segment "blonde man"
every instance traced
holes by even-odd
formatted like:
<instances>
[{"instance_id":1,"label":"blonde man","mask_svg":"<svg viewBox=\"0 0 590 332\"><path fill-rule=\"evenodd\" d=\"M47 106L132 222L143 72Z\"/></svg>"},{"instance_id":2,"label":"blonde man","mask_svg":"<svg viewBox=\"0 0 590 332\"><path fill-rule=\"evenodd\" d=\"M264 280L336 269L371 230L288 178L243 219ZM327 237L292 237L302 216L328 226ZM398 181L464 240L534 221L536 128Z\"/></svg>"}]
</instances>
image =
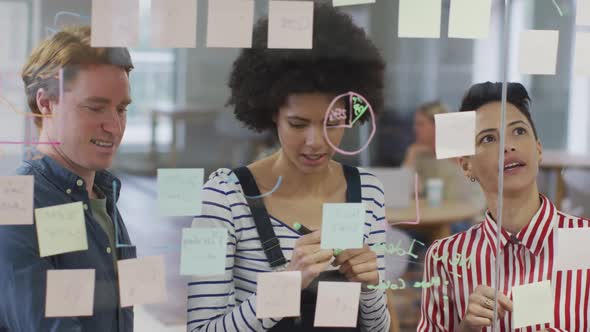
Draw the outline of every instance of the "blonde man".
<instances>
[{"instance_id":1,"label":"blonde man","mask_svg":"<svg viewBox=\"0 0 590 332\"><path fill-rule=\"evenodd\" d=\"M55 141L60 145L41 145L36 148L44 156L40 159L24 161L17 174L34 176L35 182L34 208L40 208L75 202L83 202L88 244L88 250L68 253L41 258L34 225L0 227L0 332L79 331L133 331L133 310L120 308L116 269L117 259L135 258L135 248L131 246L129 237L114 202L120 188L120 181L106 170L111 164L124 133L126 121L126 108L130 103L129 73L133 67L128 50L123 48L94 48L90 46L90 27L77 27L63 30L41 44L30 56L22 72L26 95L30 109L36 115L35 122L39 130L40 141ZM69 269L95 269L94 315L87 317L45 318L46 275L48 270L64 270Z\"/></svg>"}]
</instances>

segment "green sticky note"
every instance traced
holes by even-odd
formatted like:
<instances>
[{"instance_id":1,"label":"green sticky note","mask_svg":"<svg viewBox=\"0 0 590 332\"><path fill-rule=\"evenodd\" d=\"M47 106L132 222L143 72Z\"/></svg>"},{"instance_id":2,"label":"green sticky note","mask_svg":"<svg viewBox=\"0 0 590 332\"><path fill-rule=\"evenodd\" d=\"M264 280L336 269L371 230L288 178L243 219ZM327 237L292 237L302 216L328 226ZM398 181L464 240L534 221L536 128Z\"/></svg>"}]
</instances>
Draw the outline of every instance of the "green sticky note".
<instances>
[{"instance_id":1,"label":"green sticky note","mask_svg":"<svg viewBox=\"0 0 590 332\"><path fill-rule=\"evenodd\" d=\"M158 208L162 216L193 216L201 214L201 197L204 174L204 169L158 169L157 181L158 191Z\"/></svg>"},{"instance_id":2,"label":"green sticky note","mask_svg":"<svg viewBox=\"0 0 590 332\"><path fill-rule=\"evenodd\" d=\"M50 256L70 252L86 250L88 249L87 235L82 202L76 202L67 204L35 209L35 214L37 234L40 253L40 257Z\"/></svg>"},{"instance_id":3,"label":"green sticky note","mask_svg":"<svg viewBox=\"0 0 590 332\"><path fill-rule=\"evenodd\" d=\"M227 240L228 238L227 230L223 228L184 228L182 232L181 260L180 273L182 275L206 276L221 275L225 273L225 264Z\"/></svg>"},{"instance_id":4,"label":"green sticky note","mask_svg":"<svg viewBox=\"0 0 590 332\"><path fill-rule=\"evenodd\" d=\"M365 210L363 203L327 203L323 205L322 229L321 246L322 249L339 249L362 248L363 244Z\"/></svg>"}]
</instances>

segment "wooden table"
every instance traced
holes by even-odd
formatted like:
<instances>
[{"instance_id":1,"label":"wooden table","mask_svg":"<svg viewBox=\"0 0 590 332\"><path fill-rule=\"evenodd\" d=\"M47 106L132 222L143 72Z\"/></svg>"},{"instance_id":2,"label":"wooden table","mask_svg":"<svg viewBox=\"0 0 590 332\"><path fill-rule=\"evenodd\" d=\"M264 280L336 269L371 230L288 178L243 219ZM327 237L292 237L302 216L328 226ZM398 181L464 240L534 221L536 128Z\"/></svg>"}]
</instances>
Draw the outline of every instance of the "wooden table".
<instances>
[{"instance_id":1,"label":"wooden table","mask_svg":"<svg viewBox=\"0 0 590 332\"><path fill-rule=\"evenodd\" d=\"M416 209L412 202L410 206L403 208L386 208L386 218L389 224L397 227L411 229L416 229L428 232L432 239L439 239L451 235L451 225L455 222L472 219L481 215L483 211L483 207L477 205L467 201L443 201L440 207L434 207L428 206L426 200L419 200L420 214L420 223L416 225L408 224L396 224L402 221L416 220Z\"/></svg>"},{"instance_id":2,"label":"wooden table","mask_svg":"<svg viewBox=\"0 0 590 332\"><path fill-rule=\"evenodd\" d=\"M553 185L553 189L549 194L558 209L561 209L562 202L566 194L566 185L562 173L565 168L575 168L590 169L590 155L581 155L559 150L543 150L543 158L539 168L550 171L551 173Z\"/></svg>"}]
</instances>

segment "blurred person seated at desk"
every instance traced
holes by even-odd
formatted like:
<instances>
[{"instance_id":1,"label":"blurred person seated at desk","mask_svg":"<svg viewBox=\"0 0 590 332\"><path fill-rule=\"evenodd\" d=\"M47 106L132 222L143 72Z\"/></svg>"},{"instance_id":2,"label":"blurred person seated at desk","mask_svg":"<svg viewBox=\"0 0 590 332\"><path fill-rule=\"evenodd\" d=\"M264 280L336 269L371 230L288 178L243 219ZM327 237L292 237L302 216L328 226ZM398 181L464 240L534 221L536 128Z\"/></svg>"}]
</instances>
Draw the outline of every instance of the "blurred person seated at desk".
<instances>
[{"instance_id":1,"label":"blurred person seated at desk","mask_svg":"<svg viewBox=\"0 0 590 332\"><path fill-rule=\"evenodd\" d=\"M554 300L551 317L541 317L546 321L554 322L518 329L522 331L589 331L589 313L588 299L590 270L557 270L556 255L558 232L563 229L590 229L590 220L571 216L559 211L547 197L538 192L537 178L543 150L530 113L531 100L524 86L518 83L508 83L505 136L505 146L499 146L502 84L487 82L473 85L464 96L460 111L476 111L475 155L460 158L461 167L466 176L478 183L486 198L488 209L482 222L466 231L435 242L428 250L424 275L424 280L438 280L440 285L422 289L421 321L417 331L454 331L469 332L492 331L492 324L500 327L496 331L516 331L513 325L514 309L512 298L512 287L550 280L552 296ZM498 230L499 176L499 153L503 150L504 156L503 172L504 178L502 214L502 227ZM498 322L493 322L495 304L498 308ZM499 280L495 281L495 267L499 263ZM500 253L496 252L498 231L500 237ZM498 298L496 303L494 284L498 285Z\"/></svg>"},{"instance_id":2,"label":"blurred person seated at desk","mask_svg":"<svg viewBox=\"0 0 590 332\"><path fill-rule=\"evenodd\" d=\"M242 51L233 66L229 84L231 91L230 101L237 119L253 130L277 133L281 148L270 156L234 170L218 169L204 186L202 215L194 218L193 227L212 227L226 229L229 234L225 275L194 278L188 285L188 330L205 332L214 329L226 331L322 331L327 330L350 331L389 331L391 322L384 290L371 290L366 286L377 284L384 279L384 256L376 254L369 246L385 241L385 231L378 226L385 216L382 184L375 176L355 167L342 165L332 159L335 153L324 137L324 120L331 102L338 95L352 91L362 94L373 106L376 113L382 110L384 62L377 49L361 28L357 27L349 16L328 5L314 4L313 49L267 49L267 19L261 20L255 25L253 47ZM313 319L315 312L318 281L322 280L328 271L331 278L344 282L360 282L362 286L359 301L360 311L356 327L334 329L314 327ZM282 270L300 271L302 276L301 315L299 319L281 317L257 319L257 273ZM366 205L363 248L346 250L335 256L333 250L320 249L323 203L362 202ZM328 138L337 146L344 135L344 125L346 118L329 120ZM300 222L313 232L303 235L295 229L295 222ZM247 198L272 191L280 176L283 181L275 191L261 198ZM358 121L368 121L368 111ZM343 101L338 101L336 107L345 107ZM237 180L231 180L232 174L237 176Z\"/></svg>"},{"instance_id":3,"label":"blurred person seated at desk","mask_svg":"<svg viewBox=\"0 0 590 332\"><path fill-rule=\"evenodd\" d=\"M420 105L415 113L414 122L415 142L408 147L402 166L415 170L418 174L420 179L419 192L422 197L425 195L425 184L428 179L440 178L443 182L443 200L458 201L468 201L479 206L483 209L485 202L483 195L476 184L471 182L462 173L456 158L437 160L435 154L435 115L449 112L447 108L440 100ZM470 226L472 221L459 222L451 226L454 233L466 229Z\"/></svg>"},{"instance_id":4,"label":"blurred person seated at desk","mask_svg":"<svg viewBox=\"0 0 590 332\"><path fill-rule=\"evenodd\" d=\"M26 95L39 132L39 140L43 142L59 142L59 145L39 145L37 149L43 157L33 160L24 160L16 174L34 176L34 208L41 208L83 201L88 250L41 257L35 225L0 226L0 332L94 331L98 332L115 331L122 332L133 331L133 308L120 308L116 265L118 260L136 258L135 247L116 248L116 242L130 244L130 239L114 202L115 192L121 190L120 181L106 170L111 164L123 137L126 124L126 107L131 103L129 73L134 68L127 48L95 48L90 46L90 27L72 27L59 32L46 40L32 52L22 72ZM73 269L95 269L95 281L93 316L85 317L45 318L47 270L69 270ZM114 219L119 230L119 238L116 239ZM63 81L60 85L59 70L63 69Z\"/></svg>"}]
</instances>

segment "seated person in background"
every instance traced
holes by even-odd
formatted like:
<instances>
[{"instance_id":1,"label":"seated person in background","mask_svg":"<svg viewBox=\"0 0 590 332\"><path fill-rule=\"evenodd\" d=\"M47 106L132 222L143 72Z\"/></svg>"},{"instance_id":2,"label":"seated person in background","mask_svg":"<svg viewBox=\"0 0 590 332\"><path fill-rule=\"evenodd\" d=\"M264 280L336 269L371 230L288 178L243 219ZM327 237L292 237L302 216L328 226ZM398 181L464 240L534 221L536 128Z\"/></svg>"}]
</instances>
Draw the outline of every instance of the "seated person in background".
<instances>
[{"instance_id":1,"label":"seated person in background","mask_svg":"<svg viewBox=\"0 0 590 332\"><path fill-rule=\"evenodd\" d=\"M193 227L220 227L229 232L225 275L194 278L188 287L188 331L313 331L326 329L313 327L315 296L310 287L323 271L330 270L344 280L362 283L359 319L356 328L340 328L339 331L389 331L390 319L383 290L370 290L366 285L377 285L384 277L384 257L376 255L369 247L385 241L385 232L381 224L385 218L383 190L379 179L362 170L332 161L335 152L324 139L323 126L330 102L338 95L350 91L358 92L369 101L377 112L383 108L383 85L384 63L378 51L361 28L354 25L350 17L329 6L315 4L313 38L313 49L280 50L267 48L267 19L263 19L255 25L253 48L243 50L234 64L229 83L231 90L230 102L238 119L253 130L275 132L281 147L275 154L236 170L240 181L231 180L232 170L218 169L204 186L202 215L194 218ZM256 292L257 273L283 270L302 272L302 318L257 319ZM320 250L323 203L361 202L361 198L366 207L363 249L346 249L334 259L333 250ZM281 175L283 183L273 193L255 201L257 206L253 206L243 194L251 186L257 186L262 194L271 191ZM271 263L261 242L271 243L278 238L278 245L266 251L284 259L280 266ZM344 135L344 128L328 128L328 138L337 146ZM266 237L258 233L256 224L263 219L262 229L272 229L276 237ZM314 232L302 236L293 227L298 221ZM259 211L262 202L264 218L253 219L252 207ZM344 124L345 119L329 120L329 125ZM369 115L367 111L359 121L366 121Z\"/></svg>"},{"instance_id":2,"label":"seated person in background","mask_svg":"<svg viewBox=\"0 0 590 332\"><path fill-rule=\"evenodd\" d=\"M117 198L121 182L106 170L111 164L124 133L126 122L126 108L130 101L129 73L133 67L128 50L124 48L94 48L90 46L90 27L74 27L57 33L33 51L22 72L26 95L32 113L43 117L35 117L35 123L40 131L39 141L61 143L57 145L38 145L37 150L44 156L39 159L25 161L17 171L17 175L32 175L34 179L34 209L83 201L88 250L62 254L41 258L37 238L35 225L13 226L0 226L0 332L83 331L133 331L133 308L120 309L116 265L117 259L135 258L134 247L116 249L116 242L129 244L129 237L115 204L113 182L117 183ZM46 275L48 270L95 269L94 315L89 317L45 318ZM116 216L120 233L116 240L113 220ZM63 68L63 90L60 94L59 69Z\"/></svg>"},{"instance_id":3,"label":"seated person in background","mask_svg":"<svg viewBox=\"0 0 590 332\"><path fill-rule=\"evenodd\" d=\"M411 144L407 150L402 166L414 169L418 174L420 178L420 192L424 193L424 185L428 179L439 178L443 180L443 200L463 201L467 200L473 204L481 205L483 211L484 198L476 184L470 182L462 175L455 158L437 160L435 154L435 115L447 113L447 107L439 101L436 101L420 105L415 113L414 123L415 143Z\"/></svg>"},{"instance_id":4,"label":"seated person in background","mask_svg":"<svg viewBox=\"0 0 590 332\"><path fill-rule=\"evenodd\" d=\"M472 86L464 96L460 111L476 111L476 153L472 156L460 158L460 164L465 175L479 184L486 198L488 209L483 222L462 233L435 242L427 252L424 280L439 280L441 285L423 289L421 319L418 331L492 331L492 324L499 324L499 331L515 331L512 325L513 305L511 300L512 287L549 280L554 294L554 317L546 317L547 321L554 320L554 325L546 324L528 327L525 331L588 331L589 306L581 297L589 293L588 283L584 281L590 277L590 270L557 271L555 261L557 230L565 228L590 228L590 220L567 215L557 210L553 203L538 191L536 179L542 155L542 147L530 114L530 98L525 88L519 83L509 83L507 91L505 146L499 146L500 117L502 84L486 82ZM504 153L504 184L500 253L496 252L498 189L498 155L502 148ZM493 322L495 265L500 259L499 295L497 301L499 322Z\"/></svg>"}]
</instances>

